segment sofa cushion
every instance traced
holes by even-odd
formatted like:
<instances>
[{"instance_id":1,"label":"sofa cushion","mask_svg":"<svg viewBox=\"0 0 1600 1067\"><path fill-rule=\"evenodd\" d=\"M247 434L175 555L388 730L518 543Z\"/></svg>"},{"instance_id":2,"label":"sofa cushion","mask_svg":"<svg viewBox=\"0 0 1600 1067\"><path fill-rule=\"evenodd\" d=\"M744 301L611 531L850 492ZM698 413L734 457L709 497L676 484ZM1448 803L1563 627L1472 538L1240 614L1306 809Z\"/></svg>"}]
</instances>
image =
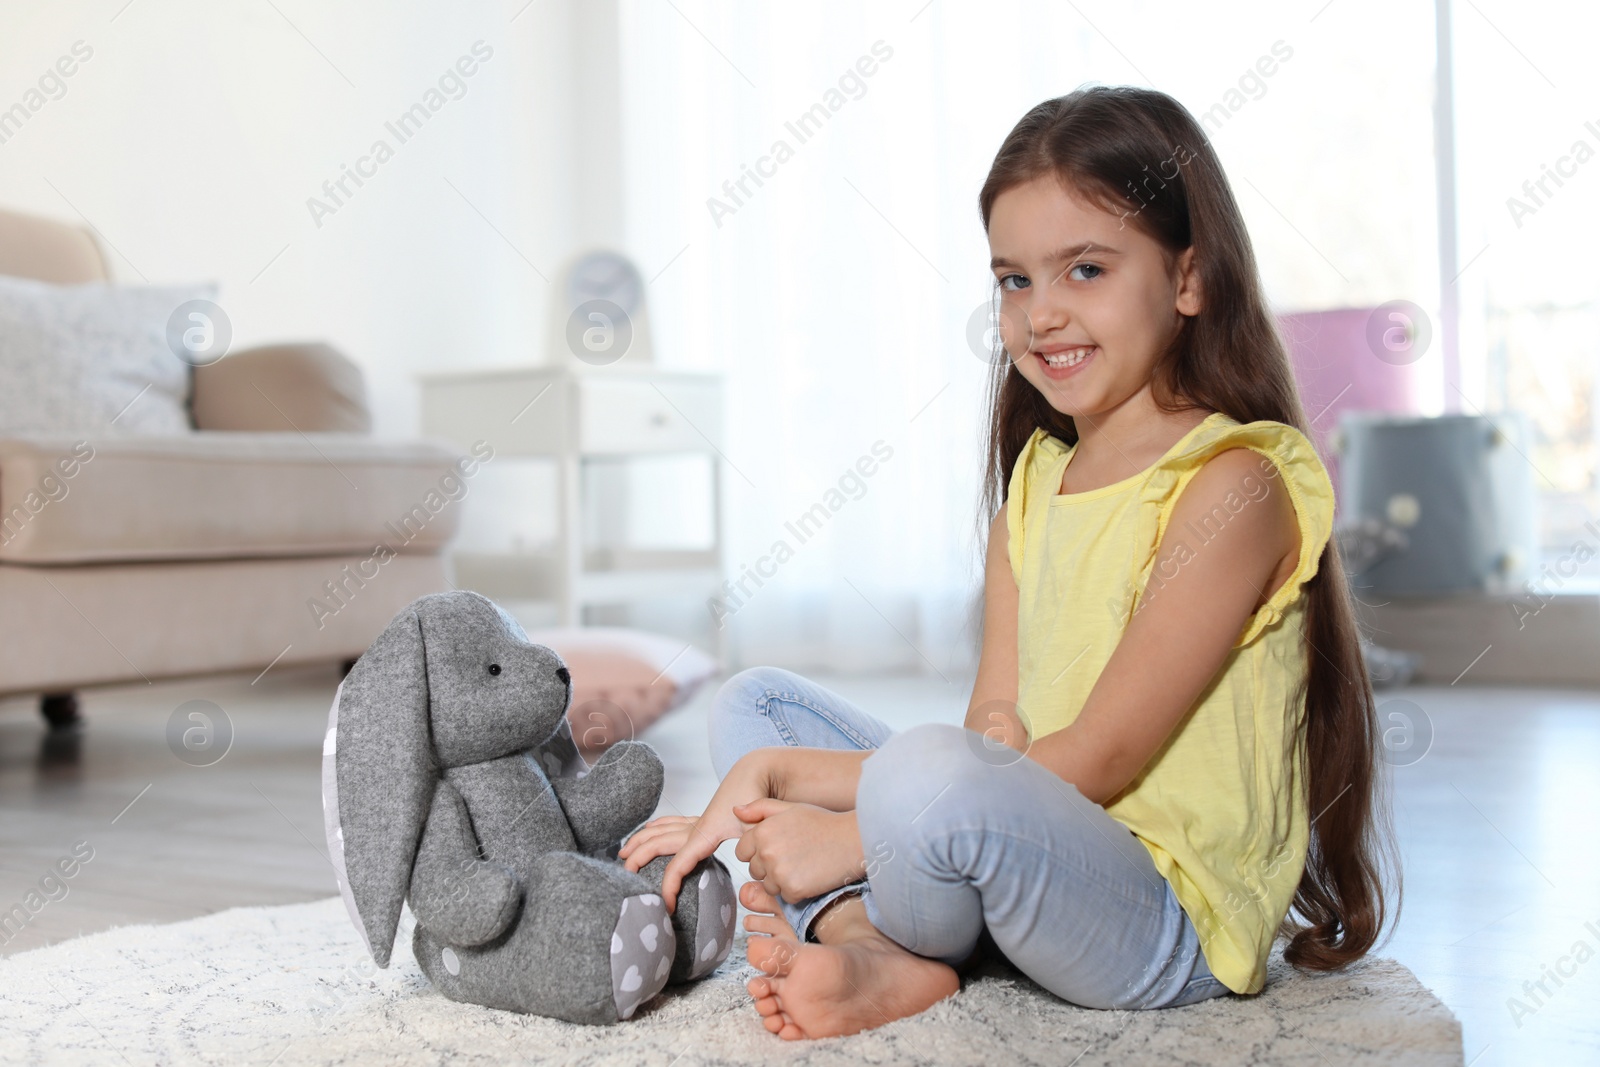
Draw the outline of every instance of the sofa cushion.
<instances>
[{"instance_id":1,"label":"sofa cushion","mask_svg":"<svg viewBox=\"0 0 1600 1067\"><path fill-rule=\"evenodd\" d=\"M249 671L253 677L272 664L274 674L296 664L331 663L360 656L398 611L417 597L449 589L442 556L396 555L358 586L344 577L364 567L366 556L350 556L101 565L92 567L0 566L0 600L7 620L0 646L0 695L69 691L82 686L146 681L220 671ZM327 592L329 583L344 583L338 597Z\"/></svg>"},{"instance_id":2,"label":"sofa cushion","mask_svg":"<svg viewBox=\"0 0 1600 1067\"><path fill-rule=\"evenodd\" d=\"M213 286L159 287L112 286L101 283L62 286L0 275L0 382L0 435L78 434L98 440L110 436L184 433L192 428L189 415L190 364L177 356L168 344L168 322L181 304L214 296Z\"/></svg>"},{"instance_id":3,"label":"sofa cushion","mask_svg":"<svg viewBox=\"0 0 1600 1067\"><path fill-rule=\"evenodd\" d=\"M0 439L0 562L35 564L436 552L455 534L460 506L480 465L494 454L485 445L469 456L441 443L384 441L356 435L193 432L179 437L102 439L44 438Z\"/></svg>"}]
</instances>

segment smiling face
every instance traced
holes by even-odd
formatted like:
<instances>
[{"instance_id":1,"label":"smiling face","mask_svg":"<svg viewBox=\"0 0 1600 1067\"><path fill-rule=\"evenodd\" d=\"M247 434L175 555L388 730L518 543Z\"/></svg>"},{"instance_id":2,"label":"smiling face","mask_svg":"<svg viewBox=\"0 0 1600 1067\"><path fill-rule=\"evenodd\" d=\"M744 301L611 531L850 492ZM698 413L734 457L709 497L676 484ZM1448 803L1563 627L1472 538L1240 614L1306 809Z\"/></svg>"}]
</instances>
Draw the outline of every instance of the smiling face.
<instances>
[{"instance_id":1,"label":"smiling face","mask_svg":"<svg viewBox=\"0 0 1600 1067\"><path fill-rule=\"evenodd\" d=\"M1200 301L1192 247L1171 261L1158 242L1118 214L1110 213L1069 191L1051 174L1007 189L994 200L988 230L994 275L1002 290L1000 326L1005 347L1021 373L1061 413L1096 421L1131 404L1154 410L1150 377L1158 358L1180 328L1182 316L1198 314Z\"/></svg>"}]
</instances>

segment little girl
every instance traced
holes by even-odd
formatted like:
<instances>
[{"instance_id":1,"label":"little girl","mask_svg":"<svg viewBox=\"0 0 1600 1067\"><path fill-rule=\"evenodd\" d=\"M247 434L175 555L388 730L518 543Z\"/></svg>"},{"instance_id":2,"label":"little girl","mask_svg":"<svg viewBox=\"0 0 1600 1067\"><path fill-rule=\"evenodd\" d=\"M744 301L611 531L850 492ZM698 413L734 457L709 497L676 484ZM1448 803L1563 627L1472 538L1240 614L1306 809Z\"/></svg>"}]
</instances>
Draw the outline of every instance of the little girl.
<instances>
[{"instance_id":1,"label":"little girl","mask_svg":"<svg viewBox=\"0 0 1600 1067\"><path fill-rule=\"evenodd\" d=\"M1071 1003L1096 1008L1155 1008L1262 990L1275 934L1289 936L1285 958L1302 969L1337 970L1373 948L1387 915L1377 855L1390 843L1377 791L1375 707L1332 529L1333 487L1311 444L1285 351L1266 307L1244 223L1211 144L1183 106L1155 90L1092 87L1037 105L1004 140L978 198L1001 302L982 513L990 517L981 658L964 728L928 723L899 733L807 678L769 666L739 672L720 689L711 714L711 754L722 784L701 817L657 817L632 834L620 853L630 870L672 853L662 890L672 908L685 871L733 836L754 880L742 887L750 962L763 972L746 985L767 1029L786 1039L854 1033L920 1011L959 989L959 974L995 950L1036 982Z\"/></svg>"}]
</instances>

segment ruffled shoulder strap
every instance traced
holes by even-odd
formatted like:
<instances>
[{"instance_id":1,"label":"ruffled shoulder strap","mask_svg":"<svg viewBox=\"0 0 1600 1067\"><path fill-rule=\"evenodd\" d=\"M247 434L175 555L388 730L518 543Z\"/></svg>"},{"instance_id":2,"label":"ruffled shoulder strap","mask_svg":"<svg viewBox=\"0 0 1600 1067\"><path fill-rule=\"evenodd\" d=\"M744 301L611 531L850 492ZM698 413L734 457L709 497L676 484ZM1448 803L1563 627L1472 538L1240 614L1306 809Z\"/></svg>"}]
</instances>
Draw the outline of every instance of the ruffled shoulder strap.
<instances>
[{"instance_id":1,"label":"ruffled shoulder strap","mask_svg":"<svg viewBox=\"0 0 1600 1067\"><path fill-rule=\"evenodd\" d=\"M1045 474L1071 447L1038 427L1021 449L1010 477L1006 506L1009 556L1014 578L1020 587L1022 583L1023 564L1027 533L1027 517L1037 513L1041 501L1047 503L1057 488L1045 484Z\"/></svg>"},{"instance_id":2,"label":"ruffled shoulder strap","mask_svg":"<svg viewBox=\"0 0 1600 1067\"><path fill-rule=\"evenodd\" d=\"M1158 546L1184 487L1207 460L1223 451L1244 447L1262 454L1262 478L1280 477L1293 504L1300 532L1300 550L1296 569L1247 623L1233 647L1248 645L1266 628L1279 620L1300 595L1303 585L1317 573L1322 552L1332 536L1335 500L1332 482L1313 445L1297 428L1270 419L1241 424L1221 412L1208 418L1181 450L1165 457L1154 467L1142 493L1141 523L1150 525L1140 543L1150 545L1150 555L1141 568L1140 589L1154 561ZM1253 491L1251 486L1241 485L1242 501Z\"/></svg>"}]
</instances>

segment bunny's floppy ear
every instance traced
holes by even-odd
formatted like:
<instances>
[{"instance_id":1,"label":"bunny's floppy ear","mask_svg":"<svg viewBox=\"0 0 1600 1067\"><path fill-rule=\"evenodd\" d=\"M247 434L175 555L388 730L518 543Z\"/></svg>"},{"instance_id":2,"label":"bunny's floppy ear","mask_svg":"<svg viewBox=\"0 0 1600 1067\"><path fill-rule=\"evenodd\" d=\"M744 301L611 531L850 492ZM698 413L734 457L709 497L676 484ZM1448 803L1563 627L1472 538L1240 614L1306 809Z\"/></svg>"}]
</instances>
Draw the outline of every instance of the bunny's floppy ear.
<instances>
[{"instance_id":1,"label":"bunny's floppy ear","mask_svg":"<svg viewBox=\"0 0 1600 1067\"><path fill-rule=\"evenodd\" d=\"M430 737L426 655L420 619L414 603L394 618L345 677L335 701L324 760L333 759L333 782L325 782L325 803L337 810L337 826L329 817L329 844L342 880L340 888L375 961L381 968L388 965L423 826L439 777Z\"/></svg>"}]
</instances>

